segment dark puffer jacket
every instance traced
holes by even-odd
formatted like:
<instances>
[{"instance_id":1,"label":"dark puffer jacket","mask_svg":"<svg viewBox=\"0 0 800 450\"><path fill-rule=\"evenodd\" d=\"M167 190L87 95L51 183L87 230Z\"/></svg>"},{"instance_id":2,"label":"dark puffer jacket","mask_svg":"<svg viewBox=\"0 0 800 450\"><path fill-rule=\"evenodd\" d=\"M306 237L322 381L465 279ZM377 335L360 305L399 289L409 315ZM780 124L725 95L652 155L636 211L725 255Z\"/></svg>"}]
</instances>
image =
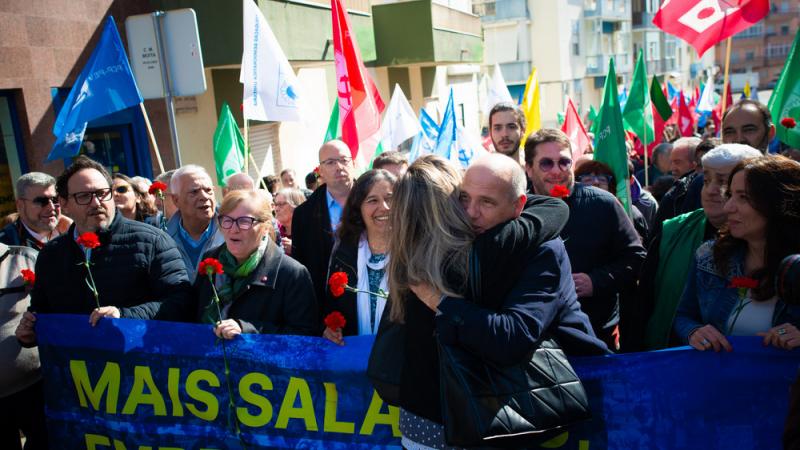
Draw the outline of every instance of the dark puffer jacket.
<instances>
[{"instance_id":1,"label":"dark puffer jacket","mask_svg":"<svg viewBox=\"0 0 800 450\"><path fill-rule=\"evenodd\" d=\"M101 245L91 252L91 271L99 293L100 306L118 306L123 318L183 320L187 317L191 290L184 263L174 242L166 233L152 226L126 219L118 211L108 230L98 233ZM85 280L87 276L82 248L74 241L75 224L64 234L51 241L40 251L36 265L37 281L31 295L31 310L40 313L61 313L88 314L96 307L94 298Z\"/></svg>"}]
</instances>

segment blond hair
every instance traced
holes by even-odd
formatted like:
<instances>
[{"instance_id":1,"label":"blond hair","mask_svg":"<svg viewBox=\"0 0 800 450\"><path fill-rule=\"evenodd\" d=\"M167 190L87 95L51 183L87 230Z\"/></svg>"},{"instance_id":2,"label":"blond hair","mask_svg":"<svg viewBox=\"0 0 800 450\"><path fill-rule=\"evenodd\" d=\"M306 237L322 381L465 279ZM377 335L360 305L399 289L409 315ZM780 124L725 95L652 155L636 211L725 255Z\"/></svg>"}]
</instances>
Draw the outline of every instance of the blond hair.
<instances>
[{"instance_id":1,"label":"blond hair","mask_svg":"<svg viewBox=\"0 0 800 450\"><path fill-rule=\"evenodd\" d=\"M461 174L450 162L438 156L428 155L417 159L395 185L390 218L392 229L390 244L390 260L388 266L391 306L391 320L403 323L405 319L405 302L409 299L409 284L427 283L446 295L462 296L465 290L468 270L468 257L474 235L469 219L459 202Z\"/></svg>"},{"instance_id":2,"label":"blond hair","mask_svg":"<svg viewBox=\"0 0 800 450\"><path fill-rule=\"evenodd\" d=\"M272 220L273 219L271 201L267 196L265 191L259 190L250 191L246 190L234 190L226 194L222 201L218 211L219 216L226 215L238 207L243 201L250 201L254 208L254 217L263 223L267 226L268 235L274 240L274 230Z\"/></svg>"}]
</instances>

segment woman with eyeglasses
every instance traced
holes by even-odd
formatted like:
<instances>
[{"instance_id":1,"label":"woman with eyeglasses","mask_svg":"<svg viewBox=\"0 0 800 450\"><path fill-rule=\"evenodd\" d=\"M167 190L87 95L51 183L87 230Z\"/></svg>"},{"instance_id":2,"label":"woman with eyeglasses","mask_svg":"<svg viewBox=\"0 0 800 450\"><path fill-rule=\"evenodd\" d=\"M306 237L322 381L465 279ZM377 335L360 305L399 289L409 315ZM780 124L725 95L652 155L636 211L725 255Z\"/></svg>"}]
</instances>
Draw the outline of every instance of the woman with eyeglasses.
<instances>
[{"instance_id":1,"label":"woman with eyeglasses","mask_svg":"<svg viewBox=\"0 0 800 450\"><path fill-rule=\"evenodd\" d=\"M616 197L617 188L614 173L608 165L602 162L593 160L584 159L577 162L574 175L576 181L584 185L593 186L611 193ZM646 219L641 211L634 205L631 211L634 227L643 242L648 242L649 232L649 227Z\"/></svg>"},{"instance_id":2,"label":"woman with eyeglasses","mask_svg":"<svg viewBox=\"0 0 800 450\"><path fill-rule=\"evenodd\" d=\"M121 173L113 174L113 194L114 202L117 208L124 217L133 220L144 222L149 217L154 216L157 212L147 199L148 193L141 190L131 178Z\"/></svg>"},{"instance_id":3,"label":"woman with eyeglasses","mask_svg":"<svg viewBox=\"0 0 800 450\"><path fill-rule=\"evenodd\" d=\"M396 177L386 170L379 169L366 172L357 179L344 205L341 222L336 232L336 240L329 265L328 278L335 272L345 272L348 277L348 285L362 292L345 291L341 296L334 296L328 285L323 305L324 316L336 310L343 314L346 321L344 328L333 329L326 327L322 336L337 344L344 345L343 336L376 334L379 322L386 303L386 298L380 295L380 291L388 293L388 276L386 270L389 259L388 251L390 230L389 223L390 206Z\"/></svg>"},{"instance_id":4,"label":"woman with eyeglasses","mask_svg":"<svg viewBox=\"0 0 800 450\"><path fill-rule=\"evenodd\" d=\"M275 214L278 224L282 247L285 253L291 256L292 240L292 220L295 209L307 199L302 191L296 188L282 188L276 194L274 200L275 210Z\"/></svg>"},{"instance_id":5,"label":"woman with eyeglasses","mask_svg":"<svg viewBox=\"0 0 800 450\"><path fill-rule=\"evenodd\" d=\"M317 306L310 275L306 268L283 253L269 237L272 227L272 208L263 190L250 191L236 190L228 193L224 198L218 212L218 219L225 243L205 254L204 258L215 258L221 262L224 273L214 276L216 290L220 299L221 318L213 301L213 291L208 276L197 276L195 283L198 321L214 325L214 332L219 338L232 339L241 333L317 335Z\"/></svg>"}]
</instances>

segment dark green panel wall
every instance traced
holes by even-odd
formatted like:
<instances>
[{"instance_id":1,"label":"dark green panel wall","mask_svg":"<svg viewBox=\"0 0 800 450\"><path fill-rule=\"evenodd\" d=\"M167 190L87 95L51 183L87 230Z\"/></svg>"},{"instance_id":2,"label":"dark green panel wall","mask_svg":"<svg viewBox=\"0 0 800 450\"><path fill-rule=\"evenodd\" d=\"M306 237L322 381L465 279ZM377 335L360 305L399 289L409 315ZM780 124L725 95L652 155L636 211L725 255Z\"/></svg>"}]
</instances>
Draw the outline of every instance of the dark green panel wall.
<instances>
[{"instance_id":1,"label":"dark green panel wall","mask_svg":"<svg viewBox=\"0 0 800 450\"><path fill-rule=\"evenodd\" d=\"M323 5L317 6L270 0L262 0L258 3L288 59L299 61L321 61L327 40L332 39L331 10ZM240 64L242 52L242 1L236 0L151 0L154 9L169 10L183 8L192 8L196 11L205 67L226 65ZM374 61L376 57L375 41L371 16L351 14L349 16L353 33L361 51L364 61ZM324 60L333 60L332 43Z\"/></svg>"},{"instance_id":2,"label":"dark green panel wall","mask_svg":"<svg viewBox=\"0 0 800 450\"><path fill-rule=\"evenodd\" d=\"M435 47L435 62L452 62L481 63L483 60L483 44L482 37L448 31L433 29L433 39Z\"/></svg>"},{"instance_id":3,"label":"dark green panel wall","mask_svg":"<svg viewBox=\"0 0 800 450\"><path fill-rule=\"evenodd\" d=\"M423 0L372 6L375 35L375 41L378 53L376 65L381 66L386 66L425 62L430 62L434 60L434 47L431 16L431 5L429 0Z\"/></svg>"}]
</instances>

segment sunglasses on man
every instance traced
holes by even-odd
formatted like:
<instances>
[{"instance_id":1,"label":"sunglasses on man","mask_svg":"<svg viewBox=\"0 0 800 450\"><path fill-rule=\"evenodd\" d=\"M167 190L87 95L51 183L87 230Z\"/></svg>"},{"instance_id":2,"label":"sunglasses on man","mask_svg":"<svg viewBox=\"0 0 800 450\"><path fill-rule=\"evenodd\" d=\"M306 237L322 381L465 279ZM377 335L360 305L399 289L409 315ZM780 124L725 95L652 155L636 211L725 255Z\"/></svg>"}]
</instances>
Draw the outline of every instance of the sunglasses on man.
<instances>
[{"instance_id":1,"label":"sunglasses on man","mask_svg":"<svg viewBox=\"0 0 800 450\"><path fill-rule=\"evenodd\" d=\"M568 171L572 167L573 161L571 158L561 157L557 162L552 159L548 158L543 158L539 160L539 169L544 172L548 172L554 168L557 164L561 171Z\"/></svg>"},{"instance_id":2,"label":"sunglasses on man","mask_svg":"<svg viewBox=\"0 0 800 450\"><path fill-rule=\"evenodd\" d=\"M37 196L32 199L28 199L22 198L22 200L30 201L32 203L38 206L43 208L48 206L51 202L53 206L57 208L60 207L59 200L57 196Z\"/></svg>"}]
</instances>

